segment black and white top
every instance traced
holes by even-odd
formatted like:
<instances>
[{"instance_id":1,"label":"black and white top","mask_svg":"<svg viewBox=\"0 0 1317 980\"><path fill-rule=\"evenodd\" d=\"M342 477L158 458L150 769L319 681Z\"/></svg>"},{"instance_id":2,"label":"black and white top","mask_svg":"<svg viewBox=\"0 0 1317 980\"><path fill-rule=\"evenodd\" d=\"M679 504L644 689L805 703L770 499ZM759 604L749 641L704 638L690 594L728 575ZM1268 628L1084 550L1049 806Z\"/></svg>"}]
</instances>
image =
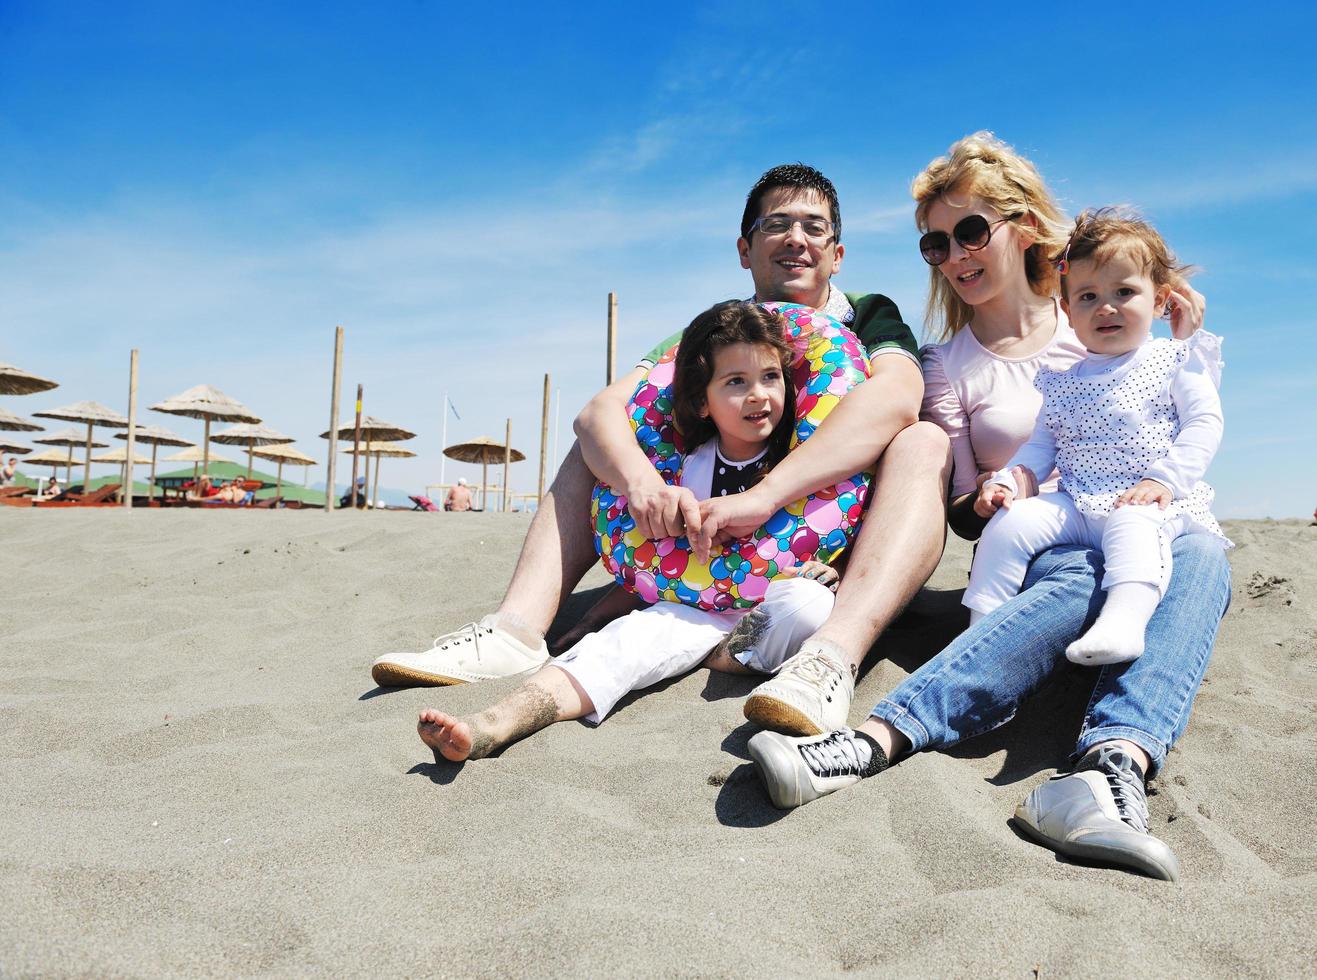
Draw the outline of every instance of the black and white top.
<instances>
[{"instance_id":1,"label":"black and white top","mask_svg":"<svg viewBox=\"0 0 1317 980\"><path fill-rule=\"evenodd\" d=\"M716 437L703 444L684 459L680 484L691 490L699 500L743 492L751 487L765 468L767 448L751 459L742 461L727 460L720 451Z\"/></svg>"}]
</instances>

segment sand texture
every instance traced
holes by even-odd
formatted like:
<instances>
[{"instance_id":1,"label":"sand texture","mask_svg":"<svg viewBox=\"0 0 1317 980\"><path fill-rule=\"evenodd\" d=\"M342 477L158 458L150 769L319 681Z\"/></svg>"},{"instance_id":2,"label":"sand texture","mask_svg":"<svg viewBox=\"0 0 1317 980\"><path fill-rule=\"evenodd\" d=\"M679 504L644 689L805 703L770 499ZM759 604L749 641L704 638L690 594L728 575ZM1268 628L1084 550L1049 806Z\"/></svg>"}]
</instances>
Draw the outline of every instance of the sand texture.
<instances>
[{"instance_id":1,"label":"sand texture","mask_svg":"<svg viewBox=\"0 0 1317 980\"><path fill-rule=\"evenodd\" d=\"M428 645L434 635L493 608L508 579L528 521L520 515L0 511L4 564L0 665L0 976L835 976L1311 976L1317 962L1317 603L1317 529L1298 521L1228 522L1235 593L1189 728L1150 797L1153 830L1176 850L1185 873L1178 885L1066 862L1019 836L1007 821L1031 787L1064 763L1078 730L1090 684L1078 668L1061 670L1009 726L947 752L920 755L857 787L784 815L770 806L748 763L741 701L753 682L698 672L626 702L601 727L561 724L486 761L438 766L414 735L418 709L475 710L514 683L380 692L367 666L378 653ZM851 721L957 631L969 548L953 540L938 572L859 684ZM566 614L607 580L594 570Z\"/></svg>"}]
</instances>

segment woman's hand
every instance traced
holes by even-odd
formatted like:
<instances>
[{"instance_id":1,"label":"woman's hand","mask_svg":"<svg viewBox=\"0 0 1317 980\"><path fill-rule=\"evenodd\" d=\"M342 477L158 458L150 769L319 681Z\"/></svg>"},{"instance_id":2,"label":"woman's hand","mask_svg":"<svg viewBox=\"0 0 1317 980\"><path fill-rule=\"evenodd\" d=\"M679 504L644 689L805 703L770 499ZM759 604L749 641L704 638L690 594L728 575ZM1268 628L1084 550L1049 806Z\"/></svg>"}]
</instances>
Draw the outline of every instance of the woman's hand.
<instances>
[{"instance_id":1,"label":"woman's hand","mask_svg":"<svg viewBox=\"0 0 1317 980\"><path fill-rule=\"evenodd\" d=\"M837 571L824 563L814 560L808 560L798 565L785 569L780 573L784 577L797 577L815 580L836 593L840 577Z\"/></svg>"},{"instance_id":2,"label":"woman's hand","mask_svg":"<svg viewBox=\"0 0 1317 980\"><path fill-rule=\"evenodd\" d=\"M1120 495L1115 502L1115 506L1119 507L1127 504L1144 505L1156 503L1164 510L1174 499L1172 491L1163 484L1155 480L1143 479L1134 486Z\"/></svg>"},{"instance_id":3,"label":"woman's hand","mask_svg":"<svg viewBox=\"0 0 1317 980\"><path fill-rule=\"evenodd\" d=\"M1192 336L1204 323L1206 304L1205 297L1184 283L1179 290L1172 289L1166 305L1166 316L1170 321L1172 334L1175 339L1184 340Z\"/></svg>"}]
</instances>

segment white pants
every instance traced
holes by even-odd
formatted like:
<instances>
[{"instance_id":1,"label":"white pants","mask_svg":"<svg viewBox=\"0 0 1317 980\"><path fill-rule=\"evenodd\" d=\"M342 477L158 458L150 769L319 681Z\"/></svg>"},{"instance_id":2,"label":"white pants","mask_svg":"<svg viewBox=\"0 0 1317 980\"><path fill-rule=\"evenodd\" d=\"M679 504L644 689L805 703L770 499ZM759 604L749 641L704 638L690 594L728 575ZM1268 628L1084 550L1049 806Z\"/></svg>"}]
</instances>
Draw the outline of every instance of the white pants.
<instances>
[{"instance_id":1,"label":"white pants","mask_svg":"<svg viewBox=\"0 0 1317 980\"><path fill-rule=\"evenodd\" d=\"M571 674L589 697L595 709L585 720L596 723L604 719L625 694L690 671L744 618L753 631L745 650L737 652L737 659L752 670L774 674L805 639L816 631L831 613L834 597L830 589L811 579L787 578L772 581L762 602L750 610L711 612L673 602L660 602L620 618L584 638L570 650L549 663Z\"/></svg>"},{"instance_id":2,"label":"white pants","mask_svg":"<svg viewBox=\"0 0 1317 980\"><path fill-rule=\"evenodd\" d=\"M989 522L978 545L962 604L986 615L1019 593L1032 557L1055 545L1076 544L1102 549L1106 571L1101 588L1133 582L1154 585L1163 597L1172 573L1171 541L1188 530L1192 520L1184 515L1168 513L1156 504L1121 506L1103 519L1083 515L1066 492L1054 492L1015 501L1009 509L999 510Z\"/></svg>"}]
</instances>

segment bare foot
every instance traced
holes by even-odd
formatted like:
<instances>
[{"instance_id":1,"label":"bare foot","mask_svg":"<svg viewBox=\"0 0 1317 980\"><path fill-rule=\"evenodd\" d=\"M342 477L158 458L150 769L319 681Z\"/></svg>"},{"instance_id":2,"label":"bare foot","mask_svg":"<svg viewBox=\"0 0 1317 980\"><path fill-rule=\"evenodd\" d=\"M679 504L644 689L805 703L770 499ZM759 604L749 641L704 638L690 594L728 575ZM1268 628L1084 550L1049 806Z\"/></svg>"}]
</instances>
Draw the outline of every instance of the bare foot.
<instances>
[{"instance_id":1,"label":"bare foot","mask_svg":"<svg viewBox=\"0 0 1317 980\"><path fill-rule=\"evenodd\" d=\"M417 729L421 740L434 751L436 763L441 757L454 762L462 762L469 758L473 744L473 732L470 724L466 721L436 710L428 709L420 713Z\"/></svg>"}]
</instances>

